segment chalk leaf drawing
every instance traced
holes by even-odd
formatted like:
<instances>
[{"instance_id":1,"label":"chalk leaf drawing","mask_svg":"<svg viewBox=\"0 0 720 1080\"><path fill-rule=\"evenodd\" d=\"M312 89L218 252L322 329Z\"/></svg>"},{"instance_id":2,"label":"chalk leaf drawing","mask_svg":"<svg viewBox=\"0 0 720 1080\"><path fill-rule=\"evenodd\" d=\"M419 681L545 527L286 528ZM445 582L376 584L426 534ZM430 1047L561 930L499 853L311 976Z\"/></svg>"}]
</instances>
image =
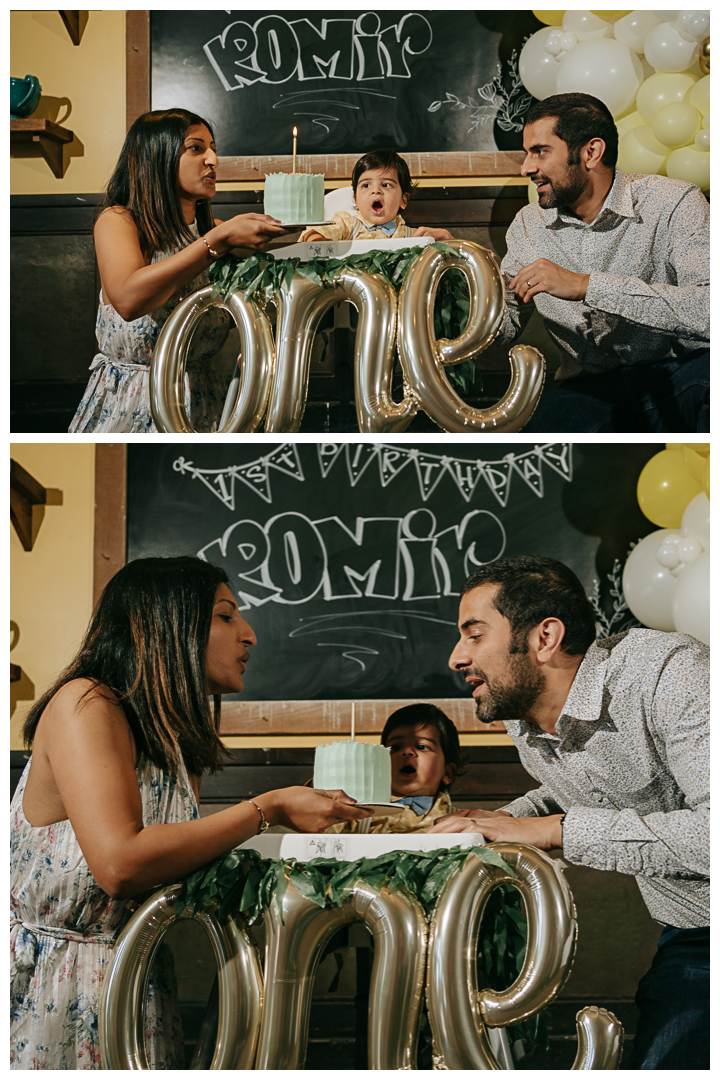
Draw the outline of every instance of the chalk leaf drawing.
<instances>
[{"instance_id":1,"label":"chalk leaf drawing","mask_svg":"<svg viewBox=\"0 0 720 1080\"><path fill-rule=\"evenodd\" d=\"M508 80L504 81L500 62L494 78L481 87L477 88L478 100L468 96L465 101L447 90L445 99L434 101L428 108L427 112L437 112L446 104L454 111L470 109L468 134L490 122L497 122L502 131L523 131L523 117L533 98L526 90L520 78L518 63L518 52L514 50L508 64Z\"/></svg>"},{"instance_id":2,"label":"chalk leaf drawing","mask_svg":"<svg viewBox=\"0 0 720 1080\"><path fill-rule=\"evenodd\" d=\"M588 597L594 611L596 620L597 634L598 638L606 638L642 624L632 615L625 599L622 587L622 577L623 567L619 560L615 558L612 571L606 575L609 585L609 599L604 598L599 579L595 578L593 582L592 592ZM611 611L608 611L609 601L612 601Z\"/></svg>"}]
</instances>

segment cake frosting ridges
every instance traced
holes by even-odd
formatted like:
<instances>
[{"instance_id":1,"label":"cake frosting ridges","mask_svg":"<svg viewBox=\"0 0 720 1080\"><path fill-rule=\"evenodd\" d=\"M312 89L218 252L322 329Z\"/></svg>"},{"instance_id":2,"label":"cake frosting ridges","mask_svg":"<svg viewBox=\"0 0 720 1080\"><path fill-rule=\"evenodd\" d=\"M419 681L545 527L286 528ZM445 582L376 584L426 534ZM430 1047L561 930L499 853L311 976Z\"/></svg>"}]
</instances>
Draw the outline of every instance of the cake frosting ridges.
<instances>
[{"instance_id":1,"label":"cake frosting ridges","mask_svg":"<svg viewBox=\"0 0 720 1080\"><path fill-rule=\"evenodd\" d=\"M324 176L315 174L287 173L279 173L265 175L264 204L265 213L285 223L301 224L321 222L324 218Z\"/></svg>"},{"instance_id":2,"label":"cake frosting ridges","mask_svg":"<svg viewBox=\"0 0 720 1080\"><path fill-rule=\"evenodd\" d=\"M355 741L335 742L328 744L322 744L316 747L313 783L315 788L327 790L342 790L360 803L389 803L391 799L391 774L390 751L387 747Z\"/></svg>"}]
</instances>

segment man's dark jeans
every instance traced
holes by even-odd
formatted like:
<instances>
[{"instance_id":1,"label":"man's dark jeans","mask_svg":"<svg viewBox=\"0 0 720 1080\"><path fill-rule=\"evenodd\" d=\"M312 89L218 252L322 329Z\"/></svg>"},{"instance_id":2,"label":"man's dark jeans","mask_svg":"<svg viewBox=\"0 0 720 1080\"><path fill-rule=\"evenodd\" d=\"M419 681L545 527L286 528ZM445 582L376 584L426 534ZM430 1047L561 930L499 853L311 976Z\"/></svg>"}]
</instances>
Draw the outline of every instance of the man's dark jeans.
<instances>
[{"instance_id":1,"label":"man's dark jeans","mask_svg":"<svg viewBox=\"0 0 720 1080\"><path fill-rule=\"evenodd\" d=\"M710 429L710 350L697 353L685 361L670 360L614 370L605 374L581 376L563 381L545 395L524 431L538 433L607 432L627 433L636 432L671 433L675 432L708 433Z\"/></svg>"},{"instance_id":2,"label":"man's dark jeans","mask_svg":"<svg viewBox=\"0 0 720 1080\"><path fill-rule=\"evenodd\" d=\"M651 968L640 981L635 1000L640 1012L631 1065L633 1069L710 1070L710 928L682 929L666 926L662 932Z\"/></svg>"}]
</instances>

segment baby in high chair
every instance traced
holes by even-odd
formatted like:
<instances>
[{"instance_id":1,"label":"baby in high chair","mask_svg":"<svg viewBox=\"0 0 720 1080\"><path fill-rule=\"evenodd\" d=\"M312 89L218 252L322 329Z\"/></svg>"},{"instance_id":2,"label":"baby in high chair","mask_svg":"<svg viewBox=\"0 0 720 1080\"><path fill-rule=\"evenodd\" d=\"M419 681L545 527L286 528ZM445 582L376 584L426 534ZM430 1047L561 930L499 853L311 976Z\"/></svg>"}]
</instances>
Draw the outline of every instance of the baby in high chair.
<instances>
[{"instance_id":1,"label":"baby in high chair","mask_svg":"<svg viewBox=\"0 0 720 1080\"><path fill-rule=\"evenodd\" d=\"M457 729L448 716L435 706L424 702L401 707L389 716L381 735L381 743L391 750L391 784L393 801L405 803L402 814L390 815L375 814L368 831L372 833L388 833L427 832L441 817L454 813L448 790L455 778L460 764L460 747ZM357 832L356 822L346 822L327 828L326 833Z\"/></svg>"},{"instance_id":2,"label":"baby in high chair","mask_svg":"<svg viewBox=\"0 0 720 1080\"><path fill-rule=\"evenodd\" d=\"M336 212L331 225L307 227L299 237L299 241L371 239L375 240L429 236L436 240L448 240L453 238L447 230L422 227L415 229L408 227L399 212L407 207L413 184L407 164L398 153L388 150L378 150L366 154L358 160L353 169L352 186L357 215L344 211Z\"/></svg>"}]
</instances>

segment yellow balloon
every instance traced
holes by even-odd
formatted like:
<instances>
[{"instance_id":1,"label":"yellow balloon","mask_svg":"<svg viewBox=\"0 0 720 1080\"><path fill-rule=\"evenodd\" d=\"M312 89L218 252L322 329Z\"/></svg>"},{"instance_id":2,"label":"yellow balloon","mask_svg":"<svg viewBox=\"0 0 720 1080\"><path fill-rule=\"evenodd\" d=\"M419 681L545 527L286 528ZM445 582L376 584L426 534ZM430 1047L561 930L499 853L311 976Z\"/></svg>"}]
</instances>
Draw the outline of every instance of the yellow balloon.
<instances>
[{"instance_id":1,"label":"yellow balloon","mask_svg":"<svg viewBox=\"0 0 720 1080\"><path fill-rule=\"evenodd\" d=\"M616 128L620 137L634 128L641 126L645 126L646 122L636 109L620 119L616 120Z\"/></svg>"},{"instance_id":2,"label":"yellow balloon","mask_svg":"<svg viewBox=\"0 0 720 1080\"><path fill-rule=\"evenodd\" d=\"M705 461L705 467L703 479L703 489L709 500L710 497L710 459L708 455Z\"/></svg>"},{"instance_id":3,"label":"yellow balloon","mask_svg":"<svg viewBox=\"0 0 720 1080\"><path fill-rule=\"evenodd\" d=\"M710 153L698 149L694 146L685 146L672 151L668 157L665 166L667 176L683 180L696 185L703 191L708 191L710 187Z\"/></svg>"},{"instance_id":4,"label":"yellow balloon","mask_svg":"<svg viewBox=\"0 0 720 1080\"><path fill-rule=\"evenodd\" d=\"M710 111L710 76L705 76L693 85L687 96L687 100L690 105L699 111L703 117L707 116Z\"/></svg>"},{"instance_id":5,"label":"yellow balloon","mask_svg":"<svg viewBox=\"0 0 720 1080\"><path fill-rule=\"evenodd\" d=\"M623 10L618 10L606 11L589 9L591 13L599 17L608 21L614 21L627 15L630 14L633 9Z\"/></svg>"},{"instance_id":6,"label":"yellow balloon","mask_svg":"<svg viewBox=\"0 0 720 1080\"><path fill-rule=\"evenodd\" d=\"M538 10L533 10L533 13L538 20L546 25L555 26L561 26L565 10L548 10L550 11Z\"/></svg>"},{"instance_id":7,"label":"yellow balloon","mask_svg":"<svg viewBox=\"0 0 720 1080\"><path fill-rule=\"evenodd\" d=\"M652 122L652 130L654 135L663 145L673 148L683 147L692 142L701 125L701 116L697 109L684 102L672 102L662 107L656 114Z\"/></svg>"},{"instance_id":8,"label":"yellow balloon","mask_svg":"<svg viewBox=\"0 0 720 1080\"><path fill-rule=\"evenodd\" d=\"M683 446L683 458L686 469L690 475L702 487L705 468L706 459L688 446Z\"/></svg>"},{"instance_id":9,"label":"yellow balloon","mask_svg":"<svg viewBox=\"0 0 720 1080\"><path fill-rule=\"evenodd\" d=\"M680 102L695 84L693 77L683 73L667 73L659 72L646 79L640 87L637 94L636 103L637 108L647 123L651 124L657 112L664 106L672 102Z\"/></svg>"},{"instance_id":10,"label":"yellow balloon","mask_svg":"<svg viewBox=\"0 0 720 1080\"><path fill-rule=\"evenodd\" d=\"M681 450L686 447L694 451L704 457L708 456L710 452L710 443L701 443L697 444L693 443L666 443L666 449L676 449Z\"/></svg>"},{"instance_id":11,"label":"yellow balloon","mask_svg":"<svg viewBox=\"0 0 720 1080\"><path fill-rule=\"evenodd\" d=\"M665 170L665 162L671 150L658 141L649 125L635 127L622 135L619 141L619 151L618 164L621 169L628 173L655 174L663 174Z\"/></svg>"},{"instance_id":12,"label":"yellow balloon","mask_svg":"<svg viewBox=\"0 0 720 1080\"><path fill-rule=\"evenodd\" d=\"M682 450L666 449L651 458L642 471L638 480L637 495L641 511L652 522L660 527L676 529L681 526L683 512L692 498L703 490L702 484L696 481L687 471Z\"/></svg>"},{"instance_id":13,"label":"yellow balloon","mask_svg":"<svg viewBox=\"0 0 720 1080\"><path fill-rule=\"evenodd\" d=\"M538 202L539 198L536 185L532 180L528 182L528 199L529 203Z\"/></svg>"}]
</instances>

